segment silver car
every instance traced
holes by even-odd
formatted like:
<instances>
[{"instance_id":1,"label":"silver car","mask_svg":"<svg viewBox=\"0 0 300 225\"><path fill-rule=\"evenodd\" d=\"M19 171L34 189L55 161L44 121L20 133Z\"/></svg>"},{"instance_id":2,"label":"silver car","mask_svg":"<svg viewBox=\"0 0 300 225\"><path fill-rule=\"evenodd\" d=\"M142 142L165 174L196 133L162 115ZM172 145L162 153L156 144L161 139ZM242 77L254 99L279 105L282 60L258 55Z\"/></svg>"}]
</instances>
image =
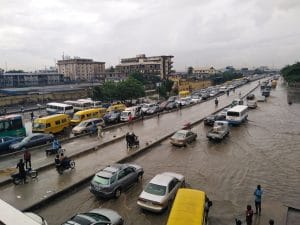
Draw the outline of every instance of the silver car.
<instances>
[{"instance_id":1,"label":"silver car","mask_svg":"<svg viewBox=\"0 0 300 225\"><path fill-rule=\"evenodd\" d=\"M142 192L139 196L137 203L141 208L151 211L156 212L160 212L167 208L172 202L175 197L177 192L179 188L185 186L185 179L183 175L177 173L169 172L165 172L155 176L146 186Z\"/></svg>"},{"instance_id":2,"label":"silver car","mask_svg":"<svg viewBox=\"0 0 300 225\"><path fill-rule=\"evenodd\" d=\"M86 213L81 213L77 214L70 219L61 225L88 225L97 224L110 225L121 225L125 224L121 216L116 212L110 209L100 208L98 208L93 210Z\"/></svg>"},{"instance_id":3,"label":"silver car","mask_svg":"<svg viewBox=\"0 0 300 225\"><path fill-rule=\"evenodd\" d=\"M140 182L144 173L143 168L137 165L131 164L114 164L103 169L96 173L91 182L90 187L90 192L97 196L102 197L113 197L118 198L125 189L127 189L135 183Z\"/></svg>"},{"instance_id":4,"label":"silver car","mask_svg":"<svg viewBox=\"0 0 300 225\"><path fill-rule=\"evenodd\" d=\"M79 134L92 132L95 125L98 126L102 126L103 128L104 124L105 124L103 119L99 118L92 118L94 119L90 119L83 121L76 126L72 129L72 133L75 135L79 135Z\"/></svg>"}]
</instances>

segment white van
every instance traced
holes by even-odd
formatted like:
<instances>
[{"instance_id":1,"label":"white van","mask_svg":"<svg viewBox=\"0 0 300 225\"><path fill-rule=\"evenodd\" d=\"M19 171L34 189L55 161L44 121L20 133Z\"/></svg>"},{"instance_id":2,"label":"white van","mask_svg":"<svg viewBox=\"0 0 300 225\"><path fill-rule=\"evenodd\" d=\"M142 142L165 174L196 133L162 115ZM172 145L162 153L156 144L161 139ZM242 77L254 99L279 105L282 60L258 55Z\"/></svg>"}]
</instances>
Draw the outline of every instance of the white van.
<instances>
[{"instance_id":1,"label":"white van","mask_svg":"<svg viewBox=\"0 0 300 225\"><path fill-rule=\"evenodd\" d=\"M120 120L123 121L128 121L129 119L130 114L132 118L133 119L138 118L141 114L141 108L143 107L139 106L135 106L127 108L122 112L121 113Z\"/></svg>"},{"instance_id":2,"label":"white van","mask_svg":"<svg viewBox=\"0 0 300 225\"><path fill-rule=\"evenodd\" d=\"M12 206L1 199L0 200L0 224L11 225L47 225L47 223L45 219L40 216L36 214L30 212L26 212L24 213L17 209Z\"/></svg>"},{"instance_id":3,"label":"white van","mask_svg":"<svg viewBox=\"0 0 300 225\"><path fill-rule=\"evenodd\" d=\"M227 111L226 118L227 121L231 124L240 124L246 120L247 120L248 114L248 106L242 105L237 105Z\"/></svg>"}]
</instances>

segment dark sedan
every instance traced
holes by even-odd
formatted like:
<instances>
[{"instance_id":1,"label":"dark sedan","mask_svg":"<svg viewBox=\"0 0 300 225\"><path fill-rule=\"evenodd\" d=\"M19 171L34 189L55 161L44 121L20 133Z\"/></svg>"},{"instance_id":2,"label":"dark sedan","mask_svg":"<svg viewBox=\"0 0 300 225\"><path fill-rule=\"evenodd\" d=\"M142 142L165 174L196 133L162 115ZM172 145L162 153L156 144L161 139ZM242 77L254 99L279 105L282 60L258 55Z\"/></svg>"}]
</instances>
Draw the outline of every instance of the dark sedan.
<instances>
[{"instance_id":1,"label":"dark sedan","mask_svg":"<svg viewBox=\"0 0 300 225\"><path fill-rule=\"evenodd\" d=\"M0 140L0 154L4 154L9 152L9 146L15 143L19 142L24 138L20 137L11 137L7 136L5 137L1 137Z\"/></svg>"},{"instance_id":2,"label":"dark sedan","mask_svg":"<svg viewBox=\"0 0 300 225\"><path fill-rule=\"evenodd\" d=\"M10 145L10 149L15 151L16 150L23 150L36 146L42 145L47 143L51 143L54 139L54 136L51 134L37 133L35 133L26 137L21 141L14 144Z\"/></svg>"},{"instance_id":3,"label":"dark sedan","mask_svg":"<svg viewBox=\"0 0 300 225\"><path fill-rule=\"evenodd\" d=\"M224 120L226 119L226 115L219 114L221 115L211 115L205 118L204 121L204 125L211 126L213 126L215 121L218 120Z\"/></svg>"},{"instance_id":4,"label":"dark sedan","mask_svg":"<svg viewBox=\"0 0 300 225\"><path fill-rule=\"evenodd\" d=\"M112 111L104 115L103 119L105 122L105 124L116 123L118 123L120 120L121 112L119 111Z\"/></svg>"}]
</instances>

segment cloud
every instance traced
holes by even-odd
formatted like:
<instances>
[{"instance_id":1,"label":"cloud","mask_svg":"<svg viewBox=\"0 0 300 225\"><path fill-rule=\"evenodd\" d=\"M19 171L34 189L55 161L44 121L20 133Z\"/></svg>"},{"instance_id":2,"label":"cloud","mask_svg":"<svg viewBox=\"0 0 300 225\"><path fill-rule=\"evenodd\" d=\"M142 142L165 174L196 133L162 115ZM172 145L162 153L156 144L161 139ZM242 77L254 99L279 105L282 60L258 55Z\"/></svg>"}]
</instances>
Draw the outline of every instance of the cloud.
<instances>
[{"instance_id":1,"label":"cloud","mask_svg":"<svg viewBox=\"0 0 300 225\"><path fill-rule=\"evenodd\" d=\"M4 67L6 61L9 68L18 68L29 70L54 64L54 59L59 59L63 53L73 56L87 57L100 61L105 61L107 66L118 64L121 57L132 57L141 53L152 55L169 54L174 55L174 65L177 70L182 70L189 66L201 66L212 65L218 68L228 65L241 66L256 66L260 65L281 66L298 60L300 47L298 43L299 37L298 27L300 2L296 0L252 0L246 1L234 0L212 1L196 0L166 0L162 1L154 0L91 0L87 1L71 0L33 0L29 1L21 0L0 0L0 67Z\"/></svg>"}]
</instances>

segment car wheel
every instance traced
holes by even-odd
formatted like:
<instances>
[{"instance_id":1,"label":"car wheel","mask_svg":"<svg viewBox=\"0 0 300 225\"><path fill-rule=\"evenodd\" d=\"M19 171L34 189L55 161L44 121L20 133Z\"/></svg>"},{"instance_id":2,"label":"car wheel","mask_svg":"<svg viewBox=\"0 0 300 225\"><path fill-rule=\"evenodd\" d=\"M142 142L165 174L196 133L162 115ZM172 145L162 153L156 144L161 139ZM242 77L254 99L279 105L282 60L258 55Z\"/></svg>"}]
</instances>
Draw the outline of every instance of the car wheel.
<instances>
[{"instance_id":1,"label":"car wheel","mask_svg":"<svg viewBox=\"0 0 300 225\"><path fill-rule=\"evenodd\" d=\"M120 197L122 192L121 193L121 188L117 188L115 191L114 196L116 199Z\"/></svg>"},{"instance_id":2,"label":"car wheel","mask_svg":"<svg viewBox=\"0 0 300 225\"><path fill-rule=\"evenodd\" d=\"M137 177L137 183L141 183L143 178L143 174L141 173L139 173Z\"/></svg>"}]
</instances>

